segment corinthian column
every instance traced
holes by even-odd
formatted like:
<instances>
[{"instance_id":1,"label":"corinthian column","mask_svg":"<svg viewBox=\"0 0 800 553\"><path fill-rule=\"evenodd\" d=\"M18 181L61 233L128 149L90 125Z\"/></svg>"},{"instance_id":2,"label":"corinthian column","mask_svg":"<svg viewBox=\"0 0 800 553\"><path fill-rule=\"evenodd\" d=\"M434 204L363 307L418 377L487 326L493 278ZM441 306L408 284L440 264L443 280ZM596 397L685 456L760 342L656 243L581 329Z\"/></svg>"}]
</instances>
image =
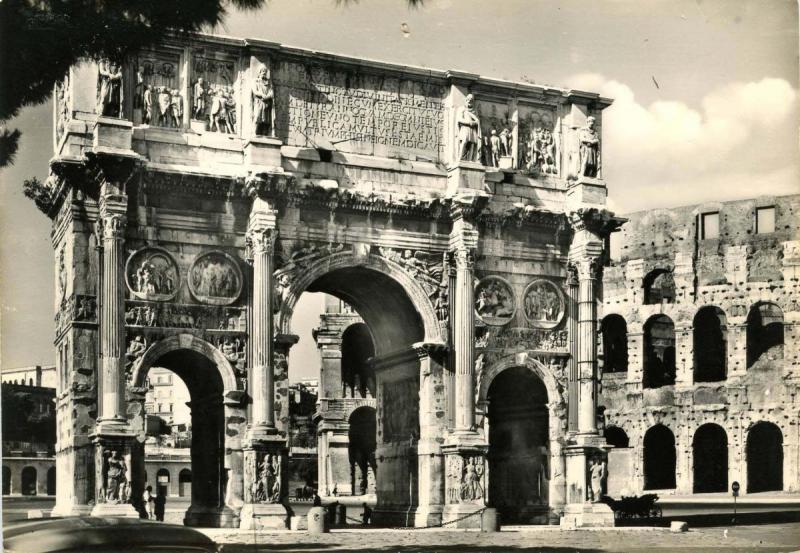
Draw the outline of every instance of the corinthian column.
<instances>
[{"instance_id":1,"label":"corinthian column","mask_svg":"<svg viewBox=\"0 0 800 553\"><path fill-rule=\"evenodd\" d=\"M596 407L597 401L596 393L597 383L597 341L596 322L597 304L595 280L599 269L599 259L595 257L582 260L576 263L578 272L578 319L577 323L578 349L577 369L579 382L578 422L578 433L583 434L597 434L597 427Z\"/></svg>"},{"instance_id":2,"label":"corinthian column","mask_svg":"<svg viewBox=\"0 0 800 553\"><path fill-rule=\"evenodd\" d=\"M474 360L474 291L473 287L474 273L473 253L468 249L463 247L455 250L454 254L456 269L454 298L455 302L455 309L453 325L453 347L455 351L455 380L456 394L455 431L467 431L474 430L475 419Z\"/></svg>"},{"instance_id":3,"label":"corinthian column","mask_svg":"<svg viewBox=\"0 0 800 553\"><path fill-rule=\"evenodd\" d=\"M273 315L272 311L273 297L274 244L277 236L276 213L266 201L256 197L253 206L248 225L247 237L249 241L253 258L252 328L250 333L252 346L252 359L250 379L251 385L252 406L250 430L252 437L276 433L274 406L274 376L273 371L274 341Z\"/></svg>"},{"instance_id":4,"label":"corinthian column","mask_svg":"<svg viewBox=\"0 0 800 553\"><path fill-rule=\"evenodd\" d=\"M100 415L98 419L99 433L112 427L126 424L125 390L124 321L124 294L122 285L123 277L123 252L126 223L124 195L102 195L100 203L100 215L99 222L103 248L99 322L101 367L100 388Z\"/></svg>"}]
</instances>

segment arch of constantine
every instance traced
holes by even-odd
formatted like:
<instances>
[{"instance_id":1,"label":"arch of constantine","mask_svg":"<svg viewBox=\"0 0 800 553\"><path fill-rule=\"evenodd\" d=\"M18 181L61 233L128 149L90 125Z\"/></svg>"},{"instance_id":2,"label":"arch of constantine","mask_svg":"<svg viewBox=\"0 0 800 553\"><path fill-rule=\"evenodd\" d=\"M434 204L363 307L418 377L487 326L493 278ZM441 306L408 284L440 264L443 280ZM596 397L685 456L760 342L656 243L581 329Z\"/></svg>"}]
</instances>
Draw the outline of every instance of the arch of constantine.
<instances>
[{"instance_id":1,"label":"arch of constantine","mask_svg":"<svg viewBox=\"0 0 800 553\"><path fill-rule=\"evenodd\" d=\"M35 201L52 220L56 270L57 420L57 515L110 514L137 516L144 486L144 382L150 367L167 367L188 385L192 416L192 502L186 524L248 528L285 526L289 350L298 339L291 327L292 312L302 292L325 292L351 305L367 329L375 352L366 362L375 377L369 384L377 416L375 460L376 523L421 526L457 519L488 506L526 523L559 523L567 527L614 524L611 511L598 500L605 482L606 442L597 429L596 305L607 239L624 221L605 210L606 190L601 171L602 111L611 101L592 93L490 79L463 72L422 69L308 51L268 42L198 35L171 40L123 61L86 62L72 68L55 93L55 150L50 177ZM475 515L457 524L478 526Z\"/></svg>"}]
</instances>

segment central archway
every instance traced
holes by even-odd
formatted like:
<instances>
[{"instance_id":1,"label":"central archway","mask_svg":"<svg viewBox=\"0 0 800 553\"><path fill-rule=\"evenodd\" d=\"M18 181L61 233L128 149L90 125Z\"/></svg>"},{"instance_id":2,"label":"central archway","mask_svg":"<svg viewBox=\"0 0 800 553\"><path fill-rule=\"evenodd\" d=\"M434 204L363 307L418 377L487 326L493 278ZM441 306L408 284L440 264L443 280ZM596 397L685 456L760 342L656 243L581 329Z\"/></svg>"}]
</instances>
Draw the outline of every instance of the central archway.
<instances>
[{"instance_id":1,"label":"central archway","mask_svg":"<svg viewBox=\"0 0 800 553\"><path fill-rule=\"evenodd\" d=\"M421 471L437 471L434 465L441 462L440 443L435 441L433 425L420 425L421 365L418 346L422 342L444 344L442 325L438 320L431 301L432 290L422 287L420 275L413 276L415 268L376 254L357 255L353 252L343 251L308 261L301 260L279 270L275 277L282 287L277 327L279 334L292 335L292 315L301 295L306 292L321 292L342 300L358 314L368 330L363 336L370 336L374 354L371 361L354 373L342 374L348 397L374 395L377 409L375 425L371 426L375 444L374 455L378 462L376 481L377 505L374 518L378 524L413 525L416 511L425 511L420 499L428 490L418 490ZM358 467L362 476L371 466L369 454L351 459L351 467ZM350 483L360 492L363 479L350 476ZM431 455L419 456L421 442L426 442L426 449ZM373 447L369 444L359 449L369 452ZM372 389L372 370L375 383Z\"/></svg>"},{"instance_id":2,"label":"central archway","mask_svg":"<svg viewBox=\"0 0 800 553\"><path fill-rule=\"evenodd\" d=\"M188 389L192 436L190 449L191 463L191 502L184 519L185 524L192 526L215 527L238 526L236 508L241 506L241 468L241 450L233 441L243 430L240 426L246 419L243 407L230 397L238 388L236 376L230 364L219 349L193 335L183 334L168 337L156 343L147 350L133 372L131 383L134 390L146 389L148 372L155 367L166 369L181 379ZM139 497L146 484L156 491L158 485L156 472L156 481L145 482L148 476L144 471L145 446L143 436L136 451L137 460L132 460L132 469L140 478L134 480L134 497ZM143 407L140 411L142 417L147 417ZM146 420L141 427L146 429Z\"/></svg>"}]
</instances>

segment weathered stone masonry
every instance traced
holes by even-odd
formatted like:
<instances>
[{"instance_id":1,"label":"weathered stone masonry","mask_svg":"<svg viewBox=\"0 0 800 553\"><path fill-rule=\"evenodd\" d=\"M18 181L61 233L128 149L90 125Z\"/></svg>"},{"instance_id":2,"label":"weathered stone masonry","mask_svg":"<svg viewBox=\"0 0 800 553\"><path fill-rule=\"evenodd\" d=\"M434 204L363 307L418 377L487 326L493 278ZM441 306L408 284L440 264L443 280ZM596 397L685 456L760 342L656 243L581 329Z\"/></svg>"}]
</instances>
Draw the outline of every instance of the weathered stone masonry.
<instances>
[{"instance_id":1,"label":"weathered stone masonry","mask_svg":"<svg viewBox=\"0 0 800 553\"><path fill-rule=\"evenodd\" d=\"M742 493L765 491L799 492L798 458L800 441L798 391L800 372L798 365L798 284L800 261L798 235L799 196L783 196L665 209L632 214L621 235L621 259L605 268L603 280L601 338L604 361L600 404L604 411L607 438L623 446L611 452L609 490L612 494L637 493L645 489L660 489L659 494L728 491L733 481L740 482ZM665 464L657 459L672 458Z\"/></svg>"},{"instance_id":2,"label":"weathered stone masonry","mask_svg":"<svg viewBox=\"0 0 800 553\"><path fill-rule=\"evenodd\" d=\"M173 40L117 64L86 62L72 68L59 87L54 156L47 184L38 191L37 203L52 219L56 265L56 343L58 354L57 514L129 514L139 507L144 478L144 382L150 366L168 367L188 384L192 411L192 504L186 515L187 524L254 527L285 526L289 350L297 340L290 326L294 306L304 291L323 291L347 302L361 317L373 341L377 522L422 526L476 512L488 504L528 522L558 522L568 525L609 524L608 510L587 500L597 495L587 469L605 462L605 444L597 428L596 302L605 241L624 221L605 210L606 187L601 174L600 116L610 101L595 94L489 79L466 73L405 67L311 52L267 42L198 36L183 41Z\"/></svg>"}]
</instances>

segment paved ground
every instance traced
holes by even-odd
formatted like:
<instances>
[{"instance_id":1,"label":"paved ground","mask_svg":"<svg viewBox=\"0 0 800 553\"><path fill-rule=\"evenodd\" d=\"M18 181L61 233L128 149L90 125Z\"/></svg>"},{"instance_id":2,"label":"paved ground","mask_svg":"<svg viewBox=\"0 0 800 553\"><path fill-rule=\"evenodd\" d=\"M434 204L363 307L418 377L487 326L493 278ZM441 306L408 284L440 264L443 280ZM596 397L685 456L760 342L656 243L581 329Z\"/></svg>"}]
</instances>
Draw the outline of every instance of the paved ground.
<instances>
[{"instance_id":1,"label":"paved ground","mask_svg":"<svg viewBox=\"0 0 800 553\"><path fill-rule=\"evenodd\" d=\"M391 531L381 530L362 530L334 531L329 534L319 535L291 532L269 534L210 532L214 539L223 545L221 553L236 553L275 552L300 553L363 551L394 553L416 553L420 552L497 553L503 552L526 553L591 553L672 552L685 553L708 552L788 552L800 550L800 523L782 525L751 526L729 528L726 536L722 528L700 529L676 535L664 529L643 528L627 529L562 531L555 527L548 527L507 531L494 534L482 534L474 531L442 530Z\"/></svg>"}]
</instances>

